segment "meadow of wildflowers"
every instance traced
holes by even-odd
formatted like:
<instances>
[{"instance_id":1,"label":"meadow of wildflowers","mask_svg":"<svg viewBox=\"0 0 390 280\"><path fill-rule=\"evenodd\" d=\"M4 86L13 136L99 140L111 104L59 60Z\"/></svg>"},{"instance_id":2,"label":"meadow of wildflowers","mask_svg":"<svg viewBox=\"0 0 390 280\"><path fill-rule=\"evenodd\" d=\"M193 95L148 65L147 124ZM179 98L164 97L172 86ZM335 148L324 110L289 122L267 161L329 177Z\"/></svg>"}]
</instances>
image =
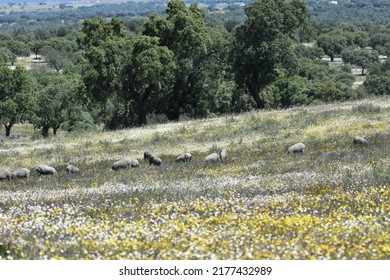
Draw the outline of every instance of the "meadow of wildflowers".
<instances>
[{"instance_id":1,"label":"meadow of wildflowers","mask_svg":"<svg viewBox=\"0 0 390 280\"><path fill-rule=\"evenodd\" d=\"M47 139L36 139L29 125L20 125L14 129L23 136L17 139L6 139L0 146L0 170L26 167L32 170L29 180L0 181L0 259L337 259L390 259L390 99L384 97L353 102L297 108L287 110L253 112L210 119L163 124L112 132L92 132L80 134L63 134ZM122 157L136 157L141 167L113 172L109 171L112 163ZM228 150L228 161L205 165L203 157L213 152L219 152L223 147ZM142 158L144 150L149 150L161 158L165 164L160 167L150 167ZM49 164L59 171L55 176L37 176L33 170L39 164ZM286 155L287 148L298 141L307 145L306 154ZM183 152L194 154L191 163L175 163L175 158ZM363 136L371 143L367 146L352 145L352 137L356 135ZM65 172L68 163L79 166L82 174L70 176Z\"/></svg>"}]
</instances>

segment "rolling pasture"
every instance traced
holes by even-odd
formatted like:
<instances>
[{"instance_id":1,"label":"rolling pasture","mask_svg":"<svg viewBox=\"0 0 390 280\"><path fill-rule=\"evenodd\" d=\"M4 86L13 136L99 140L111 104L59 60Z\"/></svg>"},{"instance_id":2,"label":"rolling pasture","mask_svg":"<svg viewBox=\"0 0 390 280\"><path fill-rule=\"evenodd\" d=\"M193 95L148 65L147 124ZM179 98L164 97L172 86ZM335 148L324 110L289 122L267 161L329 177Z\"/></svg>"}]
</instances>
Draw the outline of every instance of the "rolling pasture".
<instances>
[{"instance_id":1,"label":"rolling pasture","mask_svg":"<svg viewBox=\"0 0 390 280\"><path fill-rule=\"evenodd\" d=\"M288 110L252 112L209 119L162 124L111 132L64 133L48 139L39 139L29 125L19 125L11 132L22 136L4 140L0 145L0 169L14 170L24 167L31 169L31 178L0 182L0 259L390 259L390 99L383 97L352 102L293 108ZM140 163L140 167L109 172L112 163L123 157L135 157ZM228 156L227 161L208 164L203 163L206 155L226 149ZM149 166L143 159L143 153L147 149L162 159L164 166ZM33 169L40 164L52 165L59 173L52 176L38 176ZM286 154L287 148L298 141L306 144L306 152L302 154ZM176 157L185 152L193 154L192 162L175 164ZM79 166L81 174L71 176L65 172L68 163ZM369 140L369 145L354 145L351 140L357 134Z\"/></svg>"}]
</instances>

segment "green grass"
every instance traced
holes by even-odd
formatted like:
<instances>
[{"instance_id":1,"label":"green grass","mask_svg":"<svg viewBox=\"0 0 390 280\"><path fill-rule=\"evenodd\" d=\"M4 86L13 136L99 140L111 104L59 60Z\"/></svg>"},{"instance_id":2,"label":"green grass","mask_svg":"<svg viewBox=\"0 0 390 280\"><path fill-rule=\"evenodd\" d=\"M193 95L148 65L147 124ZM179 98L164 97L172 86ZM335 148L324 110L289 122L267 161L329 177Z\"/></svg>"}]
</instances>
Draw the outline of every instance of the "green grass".
<instances>
[{"instance_id":1,"label":"green grass","mask_svg":"<svg viewBox=\"0 0 390 280\"><path fill-rule=\"evenodd\" d=\"M239 115L156 125L111 132L61 133L56 137L41 139L36 137L36 132L28 125L15 126L12 132L20 134L20 138L6 139L0 146L0 169L14 170L25 166L32 170L30 179L0 182L0 259L294 259L390 259L390 153L388 148L390 143L390 99L382 97L359 101L273 111L250 112ZM136 157L141 167L113 172L109 171L112 163L123 157ZM227 148L228 161L205 165L204 156ZM143 153L147 149L162 159L165 164L161 167L150 167L143 159ZM33 169L39 164L51 165L59 171L56 176L37 176ZM287 147L301 141L308 146L305 154L287 155ZM185 164L175 163L175 158L183 152L193 153L193 161ZM354 135L363 136L371 143L367 146L356 146L351 143ZM80 175L69 176L66 172L68 162L77 166L82 170Z\"/></svg>"}]
</instances>

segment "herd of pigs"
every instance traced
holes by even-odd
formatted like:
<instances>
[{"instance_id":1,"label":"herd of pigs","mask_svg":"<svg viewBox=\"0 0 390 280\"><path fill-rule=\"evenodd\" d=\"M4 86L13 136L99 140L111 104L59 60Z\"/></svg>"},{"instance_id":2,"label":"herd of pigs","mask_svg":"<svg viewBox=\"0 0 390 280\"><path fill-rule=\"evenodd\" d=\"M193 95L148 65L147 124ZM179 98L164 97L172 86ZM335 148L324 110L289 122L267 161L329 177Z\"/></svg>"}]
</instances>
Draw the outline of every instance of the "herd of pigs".
<instances>
[{"instance_id":1,"label":"herd of pigs","mask_svg":"<svg viewBox=\"0 0 390 280\"><path fill-rule=\"evenodd\" d=\"M30 170L26 168L22 168L12 172L6 170L0 171L0 181L23 178L28 178L30 175ZM111 171L115 171L121 169L131 168L135 167L139 167L139 163L137 159L133 158L123 158L115 162L114 162L110 170ZM209 163L221 161L225 161L227 158L227 153L226 149L222 149L221 153L212 153L204 158L205 163ZM38 165L35 169L38 175L53 175L58 173L55 168L50 166L44 165ZM149 165L158 166L164 165L163 164L162 160L151 153L147 151L144 154L144 160L148 161ZM293 154L297 153L301 153L305 152L306 146L302 143L297 143L288 148L287 153ZM192 154L188 153L184 153L176 158L176 162L182 162L184 163L192 161ZM353 144L362 145L367 145L368 141L362 137L356 135L353 139ZM73 165L68 165L66 169L68 174L75 174L80 173L80 169Z\"/></svg>"}]
</instances>

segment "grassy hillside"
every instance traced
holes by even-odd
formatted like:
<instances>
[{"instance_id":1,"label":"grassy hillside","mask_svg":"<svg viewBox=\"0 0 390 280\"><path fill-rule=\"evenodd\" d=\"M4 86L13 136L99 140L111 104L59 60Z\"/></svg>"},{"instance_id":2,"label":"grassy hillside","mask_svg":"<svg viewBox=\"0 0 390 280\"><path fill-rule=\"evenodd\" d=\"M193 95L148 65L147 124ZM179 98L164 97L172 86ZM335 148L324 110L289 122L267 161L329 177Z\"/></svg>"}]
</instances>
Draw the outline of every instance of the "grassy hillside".
<instances>
[{"instance_id":1,"label":"grassy hillside","mask_svg":"<svg viewBox=\"0 0 390 280\"><path fill-rule=\"evenodd\" d=\"M254 112L211 119L180 122L105 133L61 134L55 138L34 140L36 133L27 126L17 126L13 132L22 137L4 140L0 145L0 169L30 168L32 172L29 179L0 182L0 259L213 259L390 259L390 98L380 98L354 102L297 108L288 110ZM113 172L108 171L113 162L125 156L138 158L141 167ZM224 147L228 152L228 161L205 165L203 157L213 152L219 152ZM142 158L144 150L150 150L166 163L161 167L150 167ZM33 170L38 164L53 165L58 171L58 175L38 177ZM286 155L287 148L298 141L308 146L305 154ZM64 169L69 162L80 167L82 175L70 177ZM183 152L193 153L193 161L189 163L175 163L175 158ZM358 146L351 144L354 135L363 136L371 143L367 146Z\"/></svg>"}]
</instances>

